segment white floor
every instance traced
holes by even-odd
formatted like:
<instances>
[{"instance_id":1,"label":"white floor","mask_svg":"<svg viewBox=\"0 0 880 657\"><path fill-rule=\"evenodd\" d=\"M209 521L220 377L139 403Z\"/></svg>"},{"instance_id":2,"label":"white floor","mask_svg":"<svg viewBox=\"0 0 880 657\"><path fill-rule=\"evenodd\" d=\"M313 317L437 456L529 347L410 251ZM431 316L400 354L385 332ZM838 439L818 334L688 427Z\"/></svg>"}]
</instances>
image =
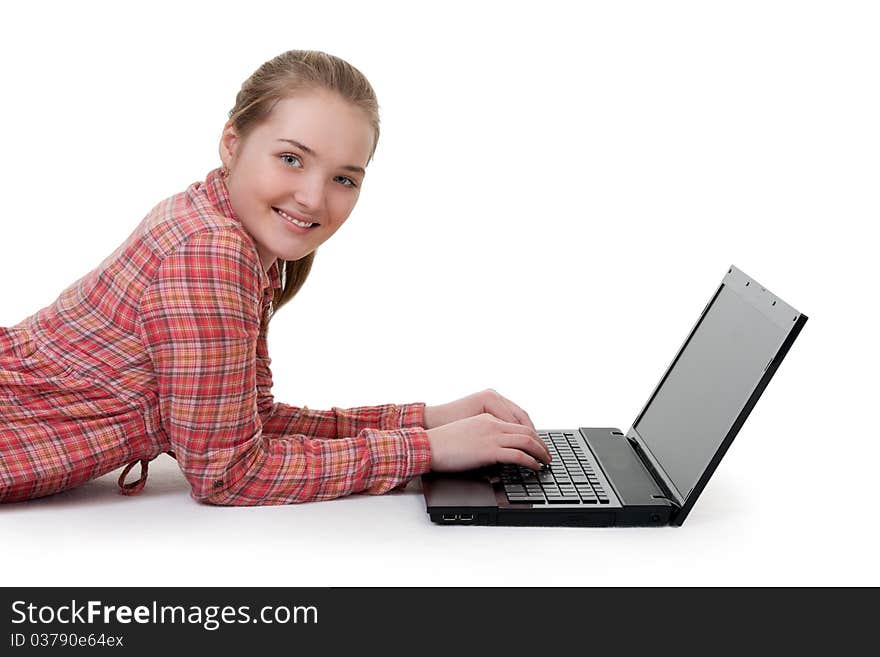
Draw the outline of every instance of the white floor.
<instances>
[{"instance_id":1,"label":"white floor","mask_svg":"<svg viewBox=\"0 0 880 657\"><path fill-rule=\"evenodd\" d=\"M40 500L0 506L3 557L0 576L4 586L72 585L111 586L142 585L220 586L481 585L835 585L879 584L875 541L868 525L854 522L862 513L850 506L833 509L829 503L791 504L803 491L771 491L776 505L761 505L761 491L741 487L747 450L732 451L682 528L556 528L440 527L429 522L417 479L404 491L381 496L359 495L319 503L266 507L210 507L193 501L176 462L164 454L152 463L146 489L137 497L116 494L117 471L74 490Z\"/></svg>"}]
</instances>

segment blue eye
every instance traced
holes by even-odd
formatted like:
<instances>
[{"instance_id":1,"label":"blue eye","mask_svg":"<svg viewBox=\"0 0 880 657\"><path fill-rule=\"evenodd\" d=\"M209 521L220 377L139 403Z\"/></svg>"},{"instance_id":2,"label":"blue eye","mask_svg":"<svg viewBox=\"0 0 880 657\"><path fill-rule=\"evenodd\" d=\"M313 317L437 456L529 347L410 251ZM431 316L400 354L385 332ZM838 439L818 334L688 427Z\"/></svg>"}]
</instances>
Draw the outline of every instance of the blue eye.
<instances>
[{"instance_id":1,"label":"blue eye","mask_svg":"<svg viewBox=\"0 0 880 657\"><path fill-rule=\"evenodd\" d=\"M286 153L279 156L283 160L286 158L291 158L296 161L299 162L299 166L291 166L291 168L302 168L302 162L298 155L290 154L290 153ZM353 179L343 176L337 176L337 178L347 182L341 183L346 187L357 187L357 185Z\"/></svg>"}]
</instances>

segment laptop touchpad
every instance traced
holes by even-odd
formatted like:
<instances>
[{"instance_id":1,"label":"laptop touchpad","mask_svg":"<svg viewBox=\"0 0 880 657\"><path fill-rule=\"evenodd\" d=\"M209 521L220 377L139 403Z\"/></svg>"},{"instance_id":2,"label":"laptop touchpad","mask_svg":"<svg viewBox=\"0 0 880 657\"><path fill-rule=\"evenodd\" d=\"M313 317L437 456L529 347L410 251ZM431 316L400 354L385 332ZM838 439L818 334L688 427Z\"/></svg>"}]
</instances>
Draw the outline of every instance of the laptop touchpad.
<instances>
[{"instance_id":1,"label":"laptop touchpad","mask_svg":"<svg viewBox=\"0 0 880 657\"><path fill-rule=\"evenodd\" d=\"M471 472L455 473L427 473L422 476L422 487L428 506L480 506L495 507L497 503L494 491L485 470L476 470Z\"/></svg>"}]
</instances>

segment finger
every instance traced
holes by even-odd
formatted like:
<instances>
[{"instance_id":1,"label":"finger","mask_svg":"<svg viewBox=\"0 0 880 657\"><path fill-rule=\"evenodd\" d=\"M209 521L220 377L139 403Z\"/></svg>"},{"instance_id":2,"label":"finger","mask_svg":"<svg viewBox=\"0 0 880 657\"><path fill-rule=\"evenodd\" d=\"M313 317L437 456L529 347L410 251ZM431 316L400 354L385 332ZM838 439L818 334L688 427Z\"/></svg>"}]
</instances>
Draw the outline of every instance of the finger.
<instances>
[{"instance_id":1,"label":"finger","mask_svg":"<svg viewBox=\"0 0 880 657\"><path fill-rule=\"evenodd\" d=\"M484 410L501 420L510 423L519 423L510 404L502 397L496 393L488 401L484 403Z\"/></svg>"},{"instance_id":2,"label":"finger","mask_svg":"<svg viewBox=\"0 0 880 657\"><path fill-rule=\"evenodd\" d=\"M525 433L533 436L538 440L543 442L536 430L530 428L519 423L497 420L496 421L496 426L504 433L515 433L520 434Z\"/></svg>"},{"instance_id":3,"label":"finger","mask_svg":"<svg viewBox=\"0 0 880 657\"><path fill-rule=\"evenodd\" d=\"M500 430L505 433L524 433L538 437L537 432L521 424L511 421L500 420L496 415L494 418L494 425Z\"/></svg>"},{"instance_id":4,"label":"finger","mask_svg":"<svg viewBox=\"0 0 880 657\"><path fill-rule=\"evenodd\" d=\"M501 463L514 463L537 471L541 469L540 463L532 457L521 450L501 447L499 451L497 461Z\"/></svg>"},{"instance_id":5,"label":"finger","mask_svg":"<svg viewBox=\"0 0 880 657\"><path fill-rule=\"evenodd\" d=\"M502 434L500 444L504 447L515 447L521 450L528 452L532 457L545 463L550 463L550 455L546 447L542 442L535 439L528 435L522 434L517 435L511 434Z\"/></svg>"},{"instance_id":6,"label":"finger","mask_svg":"<svg viewBox=\"0 0 880 657\"><path fill-rule=\"evenodd\" d=\"M532 440L538 448L538 457L541 462L545 464L550 464L552 457L545 443L539 438L528 437Z\"/></svg>"},{"instance_id":7,"label":"finger","mask_svg":"<svg viewBox=\"0 0 880 657\"><path fill-rule=\"evenodd\" d=\"M495 397L489 401L489 406L500 406L502 410L500 414L493 411L489 411L501 419L510 422L514 422L529 427L532 431L536 431L535 427L527 413L517 405L496 391L493 390ZM496 398L500 404L493 402Z\"/></svg>"},{"instance_id":8,"label":"finger","mask_svg":"<svg viewBox=\"0 0 880 657\"><path fill-rule=\"evenodd\" d=\"M530 428L531 430L536 431L536 429L529 416L526 412L517 405L511 401L503 398L510 407L515 421L522 425Z\"/></svg>"},{"instance_id":9,"label":"finger","mask_svg":"<svg viewBox=\"0 0 880 657\"><path fill-rule=\"evenodd\" d=\"M504 434L513 434L520 435L525 432L534 439L535 443L539 445L548 464L552 459L545 443L536 431L529 431L527 427L519 424L507 422L495 419L493 426Z\"/></svg>"}]
</instances>

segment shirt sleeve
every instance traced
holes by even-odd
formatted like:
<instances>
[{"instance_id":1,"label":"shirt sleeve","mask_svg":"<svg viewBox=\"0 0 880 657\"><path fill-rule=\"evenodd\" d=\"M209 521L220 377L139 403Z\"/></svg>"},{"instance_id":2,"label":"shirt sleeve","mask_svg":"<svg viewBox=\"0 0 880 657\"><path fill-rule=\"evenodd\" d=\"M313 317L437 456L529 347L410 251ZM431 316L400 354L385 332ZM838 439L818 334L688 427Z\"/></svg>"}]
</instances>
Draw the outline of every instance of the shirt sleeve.
<instances>
[{"instance_id":1,"label":"shirt sleeve","mask_svg":"<svg viewBox=\"0 0 880 657\"><path fill-rule=\"evenodd\" d=\"M263 505L297 503L330 499L358 492L382 494L430 469L430 446L425 428L361 428L355 436L324 441L304 434L264 435L257 381L257 347L261 326L261 264L247 238L233 229L197 233L164 259L140 301L139 329L156 377L162 422L182 472L192 487L191 496L201 502L226 505Z\"/></svg>"}]
</instances>

